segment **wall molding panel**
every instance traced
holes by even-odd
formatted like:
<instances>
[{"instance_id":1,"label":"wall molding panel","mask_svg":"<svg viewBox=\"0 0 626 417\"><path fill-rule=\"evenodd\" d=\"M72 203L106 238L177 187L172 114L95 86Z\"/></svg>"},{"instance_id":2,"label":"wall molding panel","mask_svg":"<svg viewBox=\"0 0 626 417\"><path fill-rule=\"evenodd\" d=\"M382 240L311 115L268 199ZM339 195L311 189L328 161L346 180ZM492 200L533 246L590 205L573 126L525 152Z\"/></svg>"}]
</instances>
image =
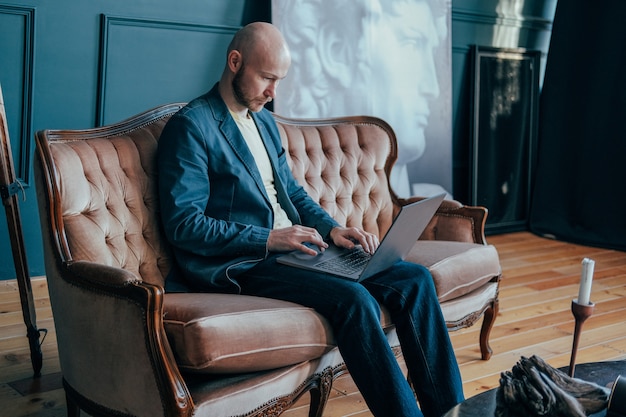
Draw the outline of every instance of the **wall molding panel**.
<instances>
[{"instance_id":1,"label":"wall molding panel","mask_svg":"<svg viewBox=\"0 0 626 417\"><path fill-rule=\"evenodd\" d=\"M159 102L187 100L210 88L209 83L218 79L223 67L223 61L218 65L212 65L216 60L216 53L221 57L231 38L241 26L210 25L115 16L101 14L101 23L96 120L98 126L121 119L124 109L129 109L122 117L127 117L146 109L138 97L146 97L145 102L155 102L155 94L160 98ZM128 106L128 95L133 95L134 108ZM176 96L186 93L183 98ZM179 91L170 91L171 87ZM174 77L177 82L170 82ZM204 90L198 91L199 85Z\"/></svg>"},{"instance_id":2,"label":"wall molding panel","mask_svg":"<svg viewBox=\"0 0 626 417\"><path fill-rule=\"evenodd\" d=\"M23 186L28 186L30 181L29 177L31 160L32 131L33 87L35 36L35 8L4 5L0 5L0 25L6 33L20 33L18 47L5 51L2 47L2 59L5 63L0 65L0 72L3 91L9 126L16 175ZM11 116L11 109L19 109L18 114ZM8 62L9 68L4 67Z\"/></svg>"},{"instance_id":3,"label":"wall molding panel","mask_svg":"<svg viewBox=\"0 0 626 417\"><path fill-rule=\"evenodd\" d=\"M525 15L507 15L496 13L487 13L466 9L452 9L452 24L458 33L464 34L453 39L452 54L469 54L472 45L476 43L490 46L513 47L524 47L532 49L541 49L544 53L544 59L548 49L542 46L547 43L543 38L549 38L552 30L552 21L541 17ZM504 31L513 31L526 34L525 39L532 39L534 43L539 42L540 46L524 44L528 41L521 41L516 45L496 45L492 38L494 31L499 30ZM477 37L477 42L467 42L472 36ZM478 39L484 38L488 34L490 39L482 41ZM454 42L459 40L463 42Z\"/></svg>"},{"instance_id":4,"label":"wall molding panel","mask_svg":"<svg viewBox=\"0 0 626 417\"><path fill-rule=\"evenodd\" d=\"M552 31L552 21L541 17L525 15L507 15L496 13L484 13L466 9L452 8L452 21L467 22L477 24L482 24L492 26L497 26L501 25L538 31Z\"/></svg>"}]
</instances>

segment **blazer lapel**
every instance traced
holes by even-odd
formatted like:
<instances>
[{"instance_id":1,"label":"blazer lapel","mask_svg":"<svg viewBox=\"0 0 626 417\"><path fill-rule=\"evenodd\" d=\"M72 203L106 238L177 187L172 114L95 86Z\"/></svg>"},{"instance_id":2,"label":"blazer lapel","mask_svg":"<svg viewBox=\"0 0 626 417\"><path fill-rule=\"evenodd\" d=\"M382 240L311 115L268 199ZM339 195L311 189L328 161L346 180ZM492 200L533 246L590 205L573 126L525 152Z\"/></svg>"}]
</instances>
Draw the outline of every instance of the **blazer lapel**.
<instances>
[{"instance_id":1,"label":"blazer lapel","mask_svg":"<svg viewBox=\"0 0 626 417\"><path fill-rule=\"evenodd\" d=\"M288 218L295 224L300 224L301 222L300 216L288 195L283 181L276 168L276 164L279 158L277 150L274 146L268 146L267 144L272 142L270 138L270 135L261 119L255 115L253 115L256 124L268 154L272 168L274 179L274 185L277 191L277 198L280 205L287 214Z\"/></svg>"},{"instance_id":2,"label":"blazer lapel","mask_svg":"<svg viewBox=\"0 0 626 417\"><path fill-rule=\"evenodd\" d=\"M250 174L259 190L269 205L270 203L265 190L261 176L253 156L235 121L229 114L227 118L226 116L219 127L226 140L230 145L234 152Z\"/></svg>"},{"instance_id":3,"label":"blazer lapel","mask_svg":"<svg viewBox=\"0 0 626 417\"><path fill-rule=\"evenodd\" d=\"M230 114L226 106L217 93L217 83L212 90L208 93L207 98L211 103L211 107L215 118L220 121L220 130L224 137L231 147L237 157L246 168L250 175L253 179L259 191L271 210L271 203L267 194L259 171L253 156L235 121ZM256 114L251 114L259 130L260 135L268 153L273 172L278 201L286 212L290 220L295 224L301 224L301 219L295 207L289 198L282 180L276 169L276 163L278 159L277 151L274 146L267 146L267 144L272 142L270 134L264 124Z\"/></svg>"}]
</instances>

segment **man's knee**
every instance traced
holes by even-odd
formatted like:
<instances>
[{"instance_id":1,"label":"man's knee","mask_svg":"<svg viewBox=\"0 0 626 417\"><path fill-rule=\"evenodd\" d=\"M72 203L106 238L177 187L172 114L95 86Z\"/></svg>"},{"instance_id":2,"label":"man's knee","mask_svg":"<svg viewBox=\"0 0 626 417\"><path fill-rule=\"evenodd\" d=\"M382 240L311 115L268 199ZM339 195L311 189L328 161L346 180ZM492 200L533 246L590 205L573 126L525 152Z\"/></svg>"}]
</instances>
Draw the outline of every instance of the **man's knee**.
<instances>
[{"instance_id":1,"label":"man's knee","mask_svg":"<svg viewBox=\"0 0 626 417\"><path fill-rule=\"evenodd\" d=\"M395 265L394 268L398 268L404 275L411 277L423 277L432 279L431 275L428 269L422 265L410 262L403 261Z\"/></svg>"},{"instance_id":2,"label":"man's knee","mask_svg":"<svg viewBox=\"0 0 626 417\"><path fill-rule=\"evenodd\" d=\"M337 307L345 314L351 316L358 316L362 318L370 317L370 318L378 320L380 319L380 308L378 302L366 288L360 285L354 285L349 294L345 294L345 302L343 302Z\"/></svg>"},{"instance_id":3,"label":"man's knee","mask_svg":"<svg viewBox=\"0 0 626 417\"><path fill-rule=\"evenodd\" d=\"M407 262L400 262L393 267L389 272L388 278L391 282L391 286L400 292L405 294L405 297L412 298L408 295L412 293L414 297L424 297L436 299L436 290L432 276L427 268L418 264Z\"/></svg>"}]
</instances>

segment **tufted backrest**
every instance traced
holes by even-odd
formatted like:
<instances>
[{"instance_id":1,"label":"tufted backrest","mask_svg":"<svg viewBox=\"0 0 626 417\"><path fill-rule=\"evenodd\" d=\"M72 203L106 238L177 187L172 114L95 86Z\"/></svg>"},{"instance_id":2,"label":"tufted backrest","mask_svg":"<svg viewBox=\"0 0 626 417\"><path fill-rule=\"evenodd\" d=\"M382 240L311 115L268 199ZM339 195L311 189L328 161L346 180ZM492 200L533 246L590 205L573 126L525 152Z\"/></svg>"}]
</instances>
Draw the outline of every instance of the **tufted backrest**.
<instances>
[{"instance_id":1,"label":"tufted backrest","mask_svg":"<svg viewBox=\"0 0 626 417\"><path fill-rule=\"evenodd\" d=\"M156 152L159 136L169 117L181 108L182 104L171 104L154 109L114 125L84 130L45 130L37 133L37 146L40 169L48 212L46 216L56 251L61 262L84 260L125 269L148 283L163 285L171 264L168 245L162 235L158 213Z\"/></svg>"},{"instance_id":2,"label":"tufted backrest","mask_svg":"<svg viewBox=\"0 0 626 417\"><path fill-rule=\"evenodd\" d=\"M360 227L381 237L386 233L395 214L388 179L392 166L396 159L396 141L394 133L387 123L377 118L361 116L359 117L305 120L299 119L290 119L275 115L289 164L295 177L315 200L341 224Z\"/></svg>"},{"instance_id":3,"label":"tufted backrest","mask_svg":"<svg viewBox=\"0 0 626 417\"><path fill-rule=\"evenodd\" d=\"M156 151L160 134L169 117L183 105L170 103L113 125L85 130L45 130L37 133L38 175L42 178L46 218L53 248L61 262L84 260L125 269L148 283L162 285L171 265L169 248L162 234L158 210ZM395 212L388 184L388 176L396 156L395 138L390 127L382 120L366 117L302 121L275 116L292 171L314 199L342 224L359 226L382 236L390 225Z\"/></svg>"}]
</instances>

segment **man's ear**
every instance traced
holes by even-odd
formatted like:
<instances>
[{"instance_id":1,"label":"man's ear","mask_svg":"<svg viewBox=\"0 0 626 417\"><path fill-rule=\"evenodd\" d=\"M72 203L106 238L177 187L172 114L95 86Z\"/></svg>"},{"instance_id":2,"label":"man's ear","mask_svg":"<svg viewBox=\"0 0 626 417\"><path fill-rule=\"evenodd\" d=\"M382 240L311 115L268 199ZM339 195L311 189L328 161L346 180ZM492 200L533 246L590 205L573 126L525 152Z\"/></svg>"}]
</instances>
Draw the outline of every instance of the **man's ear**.
<instances>
[{"instance_id":1,"label":"man's ear","mask_svg":"<svg viewBox=\"0 0 626 417\"><path fill-rule=\"evenodd\" d=\"M228 53L227 58L227 64L232 73L236 73L240 68L242 64L242 57L240 52L236 50L233 50Z\"/></svg>"}]
</instances>

